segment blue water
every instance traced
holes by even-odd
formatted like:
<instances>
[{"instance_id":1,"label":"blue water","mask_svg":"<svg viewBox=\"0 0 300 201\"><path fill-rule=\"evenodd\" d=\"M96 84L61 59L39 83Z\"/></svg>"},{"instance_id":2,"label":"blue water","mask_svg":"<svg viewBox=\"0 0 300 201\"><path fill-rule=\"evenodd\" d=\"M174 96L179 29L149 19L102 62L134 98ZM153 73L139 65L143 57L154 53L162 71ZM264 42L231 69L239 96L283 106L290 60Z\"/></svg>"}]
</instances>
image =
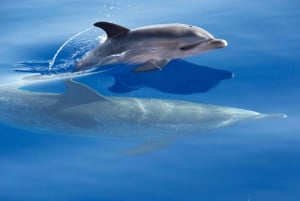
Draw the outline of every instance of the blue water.
<instances>
[{"instance_id":1,"label":"blue water","mask_svg":"<svg viewBox=\"0 0 300 201\"><path fill-rule=\"evenodd\" d=\"M41 135L0 124L0 200L6 201L25 200L31 201L48 200L91 200L157 200L252 201L266 200L279 201L283 200L294 201L300 200L300 126L299 122L300 50L300 2L295 0L245 1L230 0L218 1L154 1L148 2L131 0L127 1L52 1L44 2L33 0L19 1L2 1L0 9L1 34L0 45L1 83L9 81L18 73L9 70L17 63L29 61L50 61L59 47L72 36L90 27L96 21L111 21L131 28L151 24L177 22L196 25L207 29L217 37L227 39L229 47L186 59L186 61L198 65L235 73L233 78L223 80L206 92L188 93L187 95L170 93L152 88L143 91L130 89L129 96L154 96L164 98L173 98L249 109L266 113L286 113L289 118L246 122L217 130L207 134L185 138L165 148L143 155L122 155L123 150L135 145L139 141L93 137L54 135ZM117 91L105 91L109 94L113 94Z\"/></svg>"}]
</instances>

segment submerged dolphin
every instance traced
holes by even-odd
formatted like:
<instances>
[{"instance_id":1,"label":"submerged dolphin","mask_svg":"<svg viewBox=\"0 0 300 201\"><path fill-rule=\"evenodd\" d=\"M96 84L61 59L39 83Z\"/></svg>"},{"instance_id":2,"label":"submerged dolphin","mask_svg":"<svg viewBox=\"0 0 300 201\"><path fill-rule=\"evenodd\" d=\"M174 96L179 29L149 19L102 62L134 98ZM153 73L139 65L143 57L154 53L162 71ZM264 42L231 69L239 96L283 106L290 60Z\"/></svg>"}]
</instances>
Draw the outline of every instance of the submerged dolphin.
<instances>
[{"instance_id":1,"label":"submerged dolphin","mask_svg":"<svg viewBox=\"0 0 300 201\"><path fill-rule=\"evenodd\" d=\"M153 139L168 139L190 134L200 134L211 130L230 125L234 123L249 119L261 119L265 118L278 117L282 118L286 116L282 114L263 114L253 111L229 107L218 106L175 100L143 99L120 97L104 97L89 87L71 80L66 80L66 92L63 94L32 92L18 89L24 85L16 84L4 85L0 86L0 122L15 127L41 133L53 133L85 135L121 136L126 137L133 136L150 137Z\"/></svg>"},{"instance_id":2,"label":"submerged dolphin","mask_svg":"<svg viewBox=\"0 0 300 201\"><path fill-rule=\"evenodd\" d=\"M171 60L175 58L180 58L202 53L213 49L222 48L227 46L227 41L220 39L216 39L207 31L199 27L183 24L165 24L142 27L130 30L122 26L107 22L98 22L93 25L106 31L107 39L97 47L89 52L87 54L83 59L78 61L76 68L78 70L88 67L99 66L108 64L119 63L140 64L142 65L132 71L139 72L156 70L162 68Z\"/></svg>"}]
</instances>

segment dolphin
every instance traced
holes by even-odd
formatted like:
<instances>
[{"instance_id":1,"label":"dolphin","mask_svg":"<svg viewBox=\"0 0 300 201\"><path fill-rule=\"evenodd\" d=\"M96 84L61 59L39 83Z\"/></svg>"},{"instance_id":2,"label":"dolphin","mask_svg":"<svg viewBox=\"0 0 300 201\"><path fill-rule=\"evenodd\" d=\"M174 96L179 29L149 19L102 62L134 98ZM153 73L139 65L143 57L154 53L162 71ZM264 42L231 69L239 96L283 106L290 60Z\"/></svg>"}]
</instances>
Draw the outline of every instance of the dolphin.
<instances>
[{"instance_id":1,"label":"dolphin","mask_svg":"<svg viewBox=\"0 0 300 201\"><path fill-rule=\"evenodd\" d=\"M115 97L105 97L100 94L88 86L68 78L65 82L66 88L65 93L35 92L23 89L28 83L35 84L30 81L17 82L0 86L0 122L7 125L37 133L58 134L85 135L120 137L139 137L146 138L151 137L153 143L147 143L146 150L144 145L142 151L156 149L158 144L161 146L163 141L171 141L180 137L188 135L205 133L209 131L223 127L242 121L252 119L279 118L286 118L285 114L263 114L249 110L184 101L143 98ZM141 153L141 149L139 149L138 153Z\"/></svg>"},{"instance_id":2,"label":"dolphin","mask_svg":"<svg viewBox=\"0 0 300 201\"><path fill-rule=\"evenodd\" d=\"M161 69L171 60L177 58L181 58L198 54L219 48L227 47L227 42L222 39L217 39L207 31L199 27L183 24L173 23L175 24L162 24L136 28L131 30L122 26L108 22L97 22L93 25L100 28L106 32L107 39L94 49L90 51L81 59L76 63L76 70L80 70L88 67L92 67L118 63L135 64L141 65L131 71L138 72L152 71L154 70Z\"/></svg>"}]
</instances>

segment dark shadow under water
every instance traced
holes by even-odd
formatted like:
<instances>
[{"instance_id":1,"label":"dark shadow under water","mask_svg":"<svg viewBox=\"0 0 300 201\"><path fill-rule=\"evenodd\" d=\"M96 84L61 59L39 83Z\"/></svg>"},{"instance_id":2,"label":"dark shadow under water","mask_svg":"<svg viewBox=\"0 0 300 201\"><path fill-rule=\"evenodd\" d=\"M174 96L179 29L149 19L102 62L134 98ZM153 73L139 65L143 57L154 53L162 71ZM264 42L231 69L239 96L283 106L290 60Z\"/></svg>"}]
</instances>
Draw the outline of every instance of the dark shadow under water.
<instances>
[{"instance_id":1,"label":"dark shadow under water","mask_svg":"<svg viewBox=\"0 0 300 201\"><path fill-rule=\"evenodd\" d=\"M126 93L132 91L137 90L143 87L147 87L155 89L159 91L167 93L180 94L184 94L201 93L206 92L215 87L224 79L230 79L233 77L233 73L229 71L215 69L213 68L202 66L182 60L178 59L172 61L166 66L161 70L154 71L143 73L136 73L129 71L123 72L119 72L111 71L106 73L106 75L114 77L115 81L113 85L107 88L112 92L117 93Z\"/></svg>"}]
</instances>

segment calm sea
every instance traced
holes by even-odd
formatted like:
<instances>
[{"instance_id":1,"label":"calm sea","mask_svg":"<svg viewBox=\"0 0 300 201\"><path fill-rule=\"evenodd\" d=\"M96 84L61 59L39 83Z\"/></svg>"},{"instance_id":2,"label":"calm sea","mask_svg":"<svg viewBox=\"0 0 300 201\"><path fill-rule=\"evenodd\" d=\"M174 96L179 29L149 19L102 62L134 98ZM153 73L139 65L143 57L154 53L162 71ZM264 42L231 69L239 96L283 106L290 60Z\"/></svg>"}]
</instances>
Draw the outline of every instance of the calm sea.
<instances>
[{"instance_id":1,"label":"calm sea","mask_svg":"<svg viewBox=\"0 0 300 201\"><path fill-rule=\"evenodd\" d=\"M110 21L131 28L153 24L177 22L196 25L206 29L218 38L223 38L228 41L229 47L189 58L185 60L199 65L234 72L234 78L225 80L209 92L186 95L159 93L149 89L146 94L136 91L132 95L172 98L249 109L265 113L284 113L288 115L287 119L251 121L216 130L207 134L185 138L157 151L141 155L125 155L121 151L142 142L136 140L93 137L37 134L0 124L0 201L107 201L133 200L212 201L300 201L300 111L299 107L300 67L300 2L296 0L243 1L237 0L217 0L205 1L201 0L145 1L131 0L125 1L101 0L73 1L3 0L0 9L1 34L0 41L0 83L8 82L18 73L11 71L12 66L22 61L49 61L64 42L74 35L90 27L97 21Z\"/></svg>"}]
</instances>

